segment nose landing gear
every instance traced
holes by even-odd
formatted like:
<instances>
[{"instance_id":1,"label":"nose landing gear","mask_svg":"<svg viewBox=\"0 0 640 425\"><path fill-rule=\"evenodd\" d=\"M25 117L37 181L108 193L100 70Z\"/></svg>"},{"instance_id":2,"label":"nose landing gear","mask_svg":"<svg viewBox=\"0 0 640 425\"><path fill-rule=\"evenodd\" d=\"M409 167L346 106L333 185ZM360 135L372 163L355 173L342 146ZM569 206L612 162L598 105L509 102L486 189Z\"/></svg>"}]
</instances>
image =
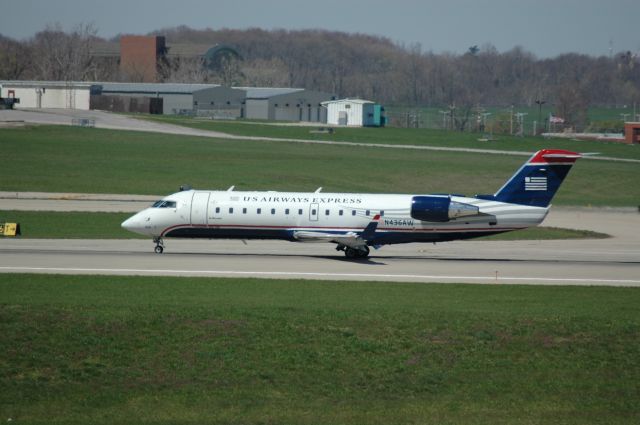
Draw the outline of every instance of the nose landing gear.
<instances>
[{"instance_id":1,"label":"nose landing gear","mask_svg":"<svg viewBox=\"0 0 640 425\"><path fill-rule=\"evenodd\" d=\"M155 249L155 253L160 254L162 254L164 249L164 244L162 238L158 237L157 237L153 239L153 242L156 243Z\"/></svg>"}]
</instances>

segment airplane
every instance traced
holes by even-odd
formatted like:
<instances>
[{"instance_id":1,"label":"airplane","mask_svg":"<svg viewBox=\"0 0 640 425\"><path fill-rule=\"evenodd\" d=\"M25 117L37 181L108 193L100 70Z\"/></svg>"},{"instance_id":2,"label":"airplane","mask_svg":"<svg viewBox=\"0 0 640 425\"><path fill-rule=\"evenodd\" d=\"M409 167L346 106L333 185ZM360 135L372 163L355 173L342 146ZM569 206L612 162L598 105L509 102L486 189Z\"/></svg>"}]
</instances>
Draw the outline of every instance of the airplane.
<instances>
[{"instance_id":1,"label":"airplane","mask_svg":"<svg viewBox=\"0 0 640 425\"><path fill-rule=\"evenodd\" d=\"M417 242L428 242L432 243L473 238L528 228L540 224L548 213L551 200L577 159L583 157L579 153L555 149L543 149L532 155L495 194L469 197L455 194L381 194L325 193L320 188L314 192L236 191L232 185L227 191L195 190L187 187L156 202L150 207L134 215L121 224L124 229L151 237L156 245L155 253L164 253L164 238L251 239L277 239L295 242L319 242L332 243L350 259L368 258L371 246L377 249L384 245Z\"/></svg>"}]
</instances>

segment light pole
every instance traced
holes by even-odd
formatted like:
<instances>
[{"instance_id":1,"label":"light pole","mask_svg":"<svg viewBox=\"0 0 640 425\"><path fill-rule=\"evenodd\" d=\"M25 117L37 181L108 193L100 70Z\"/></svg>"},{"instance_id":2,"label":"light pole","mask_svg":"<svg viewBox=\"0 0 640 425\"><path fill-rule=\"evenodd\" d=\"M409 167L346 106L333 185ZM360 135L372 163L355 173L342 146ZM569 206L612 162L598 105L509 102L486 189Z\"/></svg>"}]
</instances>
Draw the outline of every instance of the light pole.
<instances>
[{"instance_id":1,"label":"light pole","mask_svg":"<svg viewBox=\"0 0 640 425\"><path fill-rule=\"evenodd\" d=\"M546 101L544 100L539 99L535 100L535 102L538 106L539 108L538 120L538 123L541 123L541 111L542 105L546 103Z\"/></svg>"},{"instance_id":2,"label":"light pole","mask_svg":"<svg viewBox=\"0 0 640 425\"><path fill-rule=\"evenodd\" d=\"M455 104L451 104L449 107L450 114L450 118L451 130L454 130L455 122L455 111L456 107Z\"/></svg>"},{"instance_id":3,"label":"light pole","mask_svg":"<svg viewBox=\"0 0 640 425\"><path fill-rule=\"evenodd\" d=\"M444 111L440 110L439 113L441 113L443 116L443 123L442 127L443 129L447 129L446 120L449 113L449 111Z\"/></svg>"},{"instance_id":4,"label":"light pole","mask_svg":"<svg viewBox=\"0 0 640 425\"><path fill-rule=\"evenodd\" d=\"M488 116L492 114L489 112L483 112L482 115L482 121L483 131L487 132L486 131L486 125ZM492 129L491 132L492 134Z\"/></svg>"},{"instance_id":5,"label":"light pole","mask_svg":"<svg viewBox=\"0 0 640 425\"><path fill-rule=\"evenodd\" d=\"M515 114L517 119L517 121L519 128L518 132L520 137L524 137L524 117L529 114L527 113L522 113L520 112Z\"/></svg>"}]
</instances>

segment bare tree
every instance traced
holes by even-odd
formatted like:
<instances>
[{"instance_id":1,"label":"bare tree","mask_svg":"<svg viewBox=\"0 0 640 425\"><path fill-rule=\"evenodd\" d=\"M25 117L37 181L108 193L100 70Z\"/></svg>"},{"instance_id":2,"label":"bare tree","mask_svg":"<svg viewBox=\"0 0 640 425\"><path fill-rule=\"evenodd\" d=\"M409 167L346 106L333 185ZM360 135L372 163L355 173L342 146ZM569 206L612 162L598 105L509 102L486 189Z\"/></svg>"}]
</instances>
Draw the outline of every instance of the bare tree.
<instances>
[{"instance_id":1,"label":"bare tree","mask_svg":"<svg viewBox=\"0 0 640 425\"><path fill-rule=\"evenodd\" d=\"M209 82L209 71L203 65L202 58L180 58L174 61L162 64L161 68L159 73L162 75L165 82L187 83L205 83Z\"/></svg>"},{"instance_id":2,"label":"bare tree","mask_svg":"<svg viewBox=\"0 0 640 425\"><path fill-rule=\"evenodd\" d=\"M573 126L579 129L583 129L587 123L587 115L589 104L588 99L584 92L579 85L572 85L560 88L555 108L556 108L555 114L565 119L565 124Z\"/></svg>"},{"instance_id":3,"label":"bare tree","mask_svg":"<svg viewBox=\"0 0 640 425\"><path fill-rule=\"evenodd\" d=\"M244 61L242 69L242 73L245 77L244 84L251 86L282 87L288 82L286 65L279 59L275 58L268 60L259 59L251 61Z\"/></svg>"},{"instance_id":4,"label":"bare tree","mask_svg":"<svg viewBox=\"0 0 640 425\"><path fill-rule=\"evenodd\" d=\"M96 36L97 31L93 24L81 24L77 26L69 33L64 32L60 24L55 24L36 34L32 43L34 55L35 78L45 80L70 81L74 80L79 81L87 79L91 74L93 63L91 53L91 48Z\"/></svg>"},{"instance_id":5,"label":"bare tree","mask_svg":"<svg viewBox=\"0 0 640 425\"><path fill-rule=\"evenodd\" d=\"M0 35L0 79L15 80L20 79L27 75L27 71L31 65L31 50L24 44Z\"/></svg>"}]
</instances>

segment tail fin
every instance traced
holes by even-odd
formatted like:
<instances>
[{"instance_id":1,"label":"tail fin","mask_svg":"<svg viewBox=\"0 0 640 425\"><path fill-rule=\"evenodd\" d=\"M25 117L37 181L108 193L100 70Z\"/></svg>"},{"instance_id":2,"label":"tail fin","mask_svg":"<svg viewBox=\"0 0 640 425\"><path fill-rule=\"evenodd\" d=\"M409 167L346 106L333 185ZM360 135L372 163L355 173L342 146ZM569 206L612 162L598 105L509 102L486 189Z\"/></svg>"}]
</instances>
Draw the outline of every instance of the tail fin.
<instances>
[{"instance_id":1,"label":"tail fin","mask_svg":"<svg viewBox=\"0 0 640 425\"><path fill-rule=\"evenodd\" d=\"M542 207L547 207L576 160L581 157L581 154L564 150L546 149L537 152L507 181L503 187L492 196L479 196L479 198L497 200L495 201Z\"/></svg>"}]
</instances>

